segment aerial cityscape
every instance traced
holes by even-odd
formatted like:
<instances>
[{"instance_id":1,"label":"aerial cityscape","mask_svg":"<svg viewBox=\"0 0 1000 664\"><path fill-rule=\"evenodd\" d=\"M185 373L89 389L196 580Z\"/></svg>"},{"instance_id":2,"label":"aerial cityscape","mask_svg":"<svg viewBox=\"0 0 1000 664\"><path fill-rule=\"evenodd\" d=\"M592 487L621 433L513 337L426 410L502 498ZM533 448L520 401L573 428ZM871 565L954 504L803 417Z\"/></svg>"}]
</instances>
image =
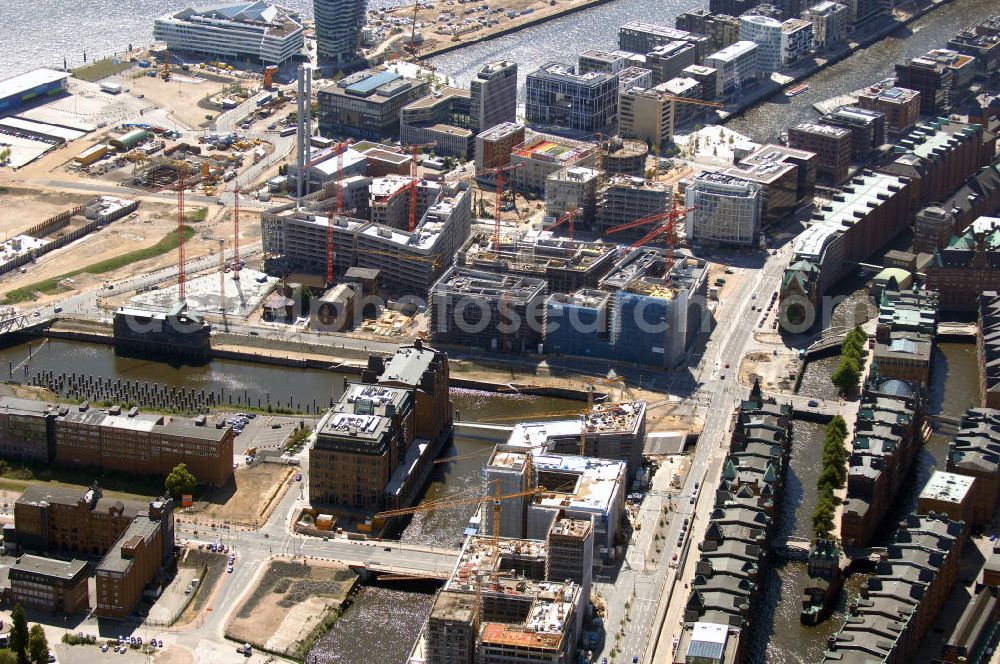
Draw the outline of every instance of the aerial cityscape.
<instances>
[{"instance_id":1,"label":"aerial cityscape","mask_svg":"<svg viewBox=\"0 0 1000 664\"><path fill-rule=\"evenodd\" d=\"M9 366L0 390L0 664L304 662L315 664L1000 664L1000 4L978 0L622 0L239 0L207 4L9 0L0 48L0 360Z\"/></svg>"}]
</instances>

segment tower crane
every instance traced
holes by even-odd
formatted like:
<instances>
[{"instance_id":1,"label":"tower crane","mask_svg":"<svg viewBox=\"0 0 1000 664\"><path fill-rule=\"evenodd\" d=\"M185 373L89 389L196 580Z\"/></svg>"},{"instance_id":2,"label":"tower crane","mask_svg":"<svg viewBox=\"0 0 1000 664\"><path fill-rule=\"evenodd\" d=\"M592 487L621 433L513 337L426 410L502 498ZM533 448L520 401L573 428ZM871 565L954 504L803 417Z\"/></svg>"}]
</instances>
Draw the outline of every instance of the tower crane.
<instances>
[{"instance_id":1,"label":"tower crane","mask_svg":"<svg viewBox=\"0 0 1000 664\"><path fill-rule=\"evenodd\" d=\"M496 185L496 198L494 214L495 218L494 243L499 249L500 237L501 209L501 200L503 191L504 179L504 173L515 170L524 165L524 162L516 164L511 163L505 166L499 166L494 168L482 169L476 173L476 177L494 176Z\"/></svg>"},{"instance_id":2,"label":"tower crane","mask_svg":"<svg viewBox=\"0 0 1000 664\"><path fill-rule=\"evenodd\" d=\"M676 197L672 203L671 209L666 212L658 213L613 227L606 232L611 234L653 223L666 222L665 224L655 226L642 237L631 244L629 248L634 249L642 246L662 235L666 234L666 256L664 276L665 285L669 285L671 272L674 262L674 252L676 240L675 222L682 218L686 218L689 213L695 210L697 206L687 207L679 204Z\"/></svg>"},{"instance_id":3,"label":"tower crane","mask_svg":"<svg viewBox=\"0 0 1000 664\"><path fill-rule=\"evenodd\" d=\"M185 179L191 167L184 162L174 162L177 174L178 224L177 228L178 246L178 270L179 302L184 303L186 299L185 248L185 200L184 200L186 184Z\"/></svg>"},{"instance_id":4,"label":"tower crane","mask_svg":"<svg viewBox=\"0 0 1000 664\"><path fill-rule=\"evenodd\" d=\"M599 379L595 378L591 378L587 380L585 389L588 398L587 407L583 414L581 425L581 432L579 446L579 452L580 456L585 456L586 432L587 434L586 422L587 418L593 411L594 402L593 395L595 390L598 385L609 386L617 383L624 387L624 378L616 374L611 370L607 377Z\"/></svg>"},{"instance_id":5,"label":"tower crane","mask_svg":"<svg viewBox=\"0 0 1000 664\"><path fill-rule=\"evenodd\" d=\"M569 238L572 242L574 234L574 219L582 212L582 208L579 208L569 211L550 225L544 228L545 231L550 231L568 222L569 232Z\"/></svg>"},{"instance_id":6,"label":"tower crane","mask_svg":"<svg viewBox=\"0 0 1000 664\"><path fill-rule=\"evenodd\" d=\"M412 150L412 158L410 166L410 172L411 182L409 186L409 190L408 231L412 233L416 227L416 203L417 185L419 181L418 172L417 159L420 149L425 148L432 148L436 147L437 141L421 144L412 144L404 146L404 149L408 149Z\"/></svg>"},{"instance_id":7,"label":"tower crane","mask_svg":"<svg viewBox=\"0 0 1000 664\"><path fill-rule=\"evenodd\" d=\"M307 168L321 162L334 155L337 159L336 185L336 205L334 214L343 214L343 156L350 145L350 141L343 141L322 153L308 163ZM328 287L333 286L334 276L334 235L333 231L334 223L331 215L327 225L326 242L326 283ZM299 175L305 178L305 173Z\"/></svg>"}]
</instances>

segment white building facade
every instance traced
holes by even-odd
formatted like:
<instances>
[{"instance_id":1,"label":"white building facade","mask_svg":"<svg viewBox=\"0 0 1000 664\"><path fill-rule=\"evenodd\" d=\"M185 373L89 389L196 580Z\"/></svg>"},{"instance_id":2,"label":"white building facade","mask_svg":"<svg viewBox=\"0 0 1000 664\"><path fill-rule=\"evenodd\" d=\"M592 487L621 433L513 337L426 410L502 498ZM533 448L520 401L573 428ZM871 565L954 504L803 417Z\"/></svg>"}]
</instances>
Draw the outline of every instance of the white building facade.
<instances>
[{"instance_id":1,"label":"white building facade","mask_svg":"<svg viewBox=\"0 0 1000 664\"><path fill-rule=\"evenodd\" d=\"M703 172L686 189L687 208L696 208L689 214L687 227L690 240L695 244L737 247L756 247L761 221L763 193L759 184L726 174Z\"/></svg>"}]
</instances>

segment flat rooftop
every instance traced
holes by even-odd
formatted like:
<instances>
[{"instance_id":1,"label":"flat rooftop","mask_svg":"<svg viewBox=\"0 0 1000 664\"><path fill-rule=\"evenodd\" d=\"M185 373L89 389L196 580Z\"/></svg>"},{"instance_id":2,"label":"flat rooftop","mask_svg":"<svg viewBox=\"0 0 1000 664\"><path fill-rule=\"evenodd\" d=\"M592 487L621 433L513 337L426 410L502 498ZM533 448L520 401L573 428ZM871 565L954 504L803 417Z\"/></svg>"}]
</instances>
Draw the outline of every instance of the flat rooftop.
<instances>
[{"instance_id":1,"label":"flat rooftop","mask_svg":"<svg viewBox=\"0 0 1000 664\"><path fill-rule=\"evenodd\" d=\"M72 75L68 73L45 68L41 68L0 81L0 99L5 99L9 97L20 95L39 86L66 80Z\"/></svg>"},{"instance_id":2,"label":"flat rooftop","mask_svg":"<svg viewBox=\"0 0 1000 664\"><path fill-rule=\"evenodd\" d=\"M920 501L926 499L957 503L964 501L970 490L974 481L974 477L939 470L935 470L921 491L919 497Z\"/></svg>"},{"instance_id":3,"label":"flat rooftop","mask_svg":"<svg viewBox=\"0 0 1000 664\"><path fill-rule=\"evenodd\" d=\"M11 569L61 579L67 581L72 580L85 571L87 564L85 560L73 560L67 561L26 554L18 558Z\"/></svg>"}]
</instances>

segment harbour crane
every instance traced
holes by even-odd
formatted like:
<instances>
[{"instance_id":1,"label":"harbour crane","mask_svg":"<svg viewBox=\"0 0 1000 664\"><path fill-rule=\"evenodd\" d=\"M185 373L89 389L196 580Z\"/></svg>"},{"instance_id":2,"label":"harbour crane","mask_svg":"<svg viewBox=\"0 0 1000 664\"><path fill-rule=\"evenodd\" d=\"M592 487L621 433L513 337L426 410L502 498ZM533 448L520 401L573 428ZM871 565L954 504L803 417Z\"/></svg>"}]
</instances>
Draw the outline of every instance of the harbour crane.
<instances>
[{"instance_id":1,"label":"harbour crane","mask_svg":"<svg viewBox=\"0 0 1000 664\"><path fill-rule=\"evenodd\" d=\"M573 241L574 231L574 219L582 212L582 208L579 208L569 211L550 225L544 228L545 231L551 231L565 223L568 223L570 241Z\"/></svg>"}]
</instances>

